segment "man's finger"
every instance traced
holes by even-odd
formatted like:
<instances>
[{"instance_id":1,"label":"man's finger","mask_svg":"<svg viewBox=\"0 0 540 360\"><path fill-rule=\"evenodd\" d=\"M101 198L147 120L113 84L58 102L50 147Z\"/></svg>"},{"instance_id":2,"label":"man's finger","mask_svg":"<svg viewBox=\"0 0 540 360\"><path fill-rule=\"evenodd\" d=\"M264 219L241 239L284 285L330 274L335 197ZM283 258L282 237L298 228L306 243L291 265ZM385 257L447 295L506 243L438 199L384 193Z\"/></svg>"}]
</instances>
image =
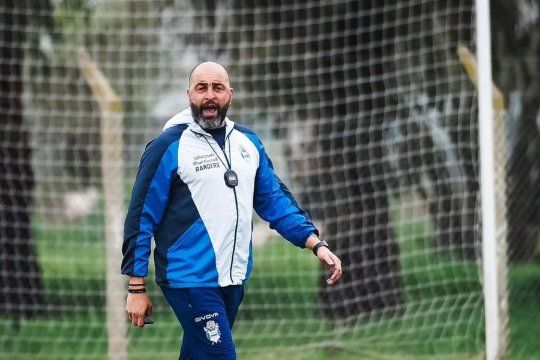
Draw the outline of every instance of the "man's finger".
<instances>
[{"instance_id":1,"label":"man's finger","mask_svg":"<svg viewBox=\"0 0 540 360\"><path fill-rule=\"evenodd\" d=\"M331 285L335 284L340 278L341 276L341 270L335 269L332 274L330 278L327 281L328 284Z\"/></svg>"},{"instance_id":2,"label":"man's finger","mask_svg":"<svg viewBox=\"0 0 540 360\"><path fill-rule=\"evenodd\" d=\"M333 273L331 277L332 280L336 281L341 277L342 273L341 269L338 269L336 268Z\"/></svg>"},{"instance_id":3,"label":"man's finger","mask_svg":"<svg viewBox=\"0 0 540 360\"><path fill-rule=\"evenodd\" d=\"M143 328L145 324L144 323L144 318L145 317L141 316L137 318L137 326L142 328L142 326Z\"/></svg>"},{"instance_id":4,"label":"man's finger","mask_svg":"<svg viewBox=\"0 0 540 360\"><path fill-rule=\"evenodd\" d=\"M338 257L332 254L331 256L334 263L334 265L332 269L332 274L330 278L327 281L328 284L331 285L335 284L341 277L342 275L341 262Z\"/></svg>"},{"instance_id":5,"label":"man's finger","mask_svg":"<svg viewBox=\"0 0 540 360\"><path fill-rule=\"evenodd\" d=\"M332 254L329 253L325 254L320 258L319 259L323 264L326 268L330 268L334 265L334 261L332 260L331 255Z\"/></svg>"},{"instance_id":6,"label":"man's finger","mask_svg":"<svg viewBox=\"0 0 540 360\"><path fill-rule=\"evenodd\" d=\"M335 264L330 255L329 255L325 257L325 261L327 265L332 266Z\"/></svg>"},{"instance_id":7,"label":"man's finger","mask_svg":"<svg viewBox=\"0 0 540 360\"><path fill-rule=\"evenodd\" d=\"M336 278L338 275L338 270L336 269L335 268L331 275L329 279L328 280L329 283L333 283L336 279Z\"/></svg>"}]
</instances>

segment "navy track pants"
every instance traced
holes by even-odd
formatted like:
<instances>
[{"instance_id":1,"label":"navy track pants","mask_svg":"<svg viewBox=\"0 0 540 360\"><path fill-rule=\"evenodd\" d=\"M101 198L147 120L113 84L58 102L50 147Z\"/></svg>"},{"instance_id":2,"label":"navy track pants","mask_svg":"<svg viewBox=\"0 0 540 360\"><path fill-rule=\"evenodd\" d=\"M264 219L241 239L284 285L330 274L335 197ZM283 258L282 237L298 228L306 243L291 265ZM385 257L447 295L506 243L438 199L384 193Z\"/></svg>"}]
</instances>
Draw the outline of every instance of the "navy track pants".
<instances>
[{"instance_id":1,"label":"navy track pants","mask_svg":"<svg viewBox=\"0 0 540 360\"><path fill-rule=\"evenodd\" d=\"M203 360L210 359L223 360L236 359L236 353L231 331L241 302L244 294L244 285L239 285L211 288L207 287L193 288L175 288L161 287L162 292L176 315L184 331L179 360Z\"/></svg>"}]
</instances>

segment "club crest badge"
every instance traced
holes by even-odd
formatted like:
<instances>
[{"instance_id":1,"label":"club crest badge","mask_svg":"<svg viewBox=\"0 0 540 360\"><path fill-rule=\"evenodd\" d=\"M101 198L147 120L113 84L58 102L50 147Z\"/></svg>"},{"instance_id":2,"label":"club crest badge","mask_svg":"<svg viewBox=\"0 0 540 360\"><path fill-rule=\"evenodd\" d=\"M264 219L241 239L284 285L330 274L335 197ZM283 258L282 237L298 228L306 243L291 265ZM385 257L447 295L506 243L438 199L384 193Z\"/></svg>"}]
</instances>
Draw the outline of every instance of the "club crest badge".
<instances>
[{"instance_id":1,"label":"club crest badge","mask_svg":"<svg viewBox=\"0 0 540 360\"><path fill-rule=\"evenodd\" d=\"M241 145L240 146L240 153L243 159L247 161L251 160L250 159L250 156L247 150Z\"/></svg>"},{"instance_id":2,"label":"club crest badge","mask_svg":"<svg viewBox=\"0 0 540 360\"><path fill-rule=\"evenodd\" d=\"M213 345L219 343L221 334L218 323L212 320L210 320L206 322L206 326L204 328L207 338L211 343Z\"/></svg>"}]
</instances>

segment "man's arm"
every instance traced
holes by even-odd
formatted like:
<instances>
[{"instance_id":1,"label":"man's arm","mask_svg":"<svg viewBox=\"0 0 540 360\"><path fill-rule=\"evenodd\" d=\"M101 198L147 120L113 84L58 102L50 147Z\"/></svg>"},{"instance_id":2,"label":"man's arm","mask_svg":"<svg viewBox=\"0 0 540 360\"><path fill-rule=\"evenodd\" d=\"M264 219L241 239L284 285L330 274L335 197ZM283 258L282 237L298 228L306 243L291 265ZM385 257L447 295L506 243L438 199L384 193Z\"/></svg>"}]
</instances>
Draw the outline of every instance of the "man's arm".
<instances>
[{"instance_id":1,"label":"man's arm","mask_svg":"<svg viewBox=\"0 0 540 360\"><path fill-rule=\"evenodd\" d=\"M259 167L257 171L254 198L254 207L259 216L270 223L270 227L277 230L283 237L299 247L306 247L311 250L319 243L318 232L307 213L300 208L290 191L281 181L274 172L271 160L267 155L262 144L255 135L248 134L259 150ZM341 262L337 256L331 252L329 248L322 246L317 249L316 255L321 263L333 273L327 281L328 285L333 285L341 278L342 274Z\"/></svg>"},{"instance_id":2,"label":"man's arm","mask_svg":"<svg viewBox=\"0 0 540 360\"><path fill-rule=\"evenodd\" d=\"M123 257L121 273L130 277L130 290L139 290L145 288L144 277L148 275L148 263L151 250L151 240L157 226L161 220L167 204L171 183L177 171L178 136L173 129L164 133L156 139L148 144L142 156L136 180L133 189L130 204L126 218L124 229ZM152 311L152 304L146 292L137 291L128 293L126 304L126 310L130 319L135 326L144 327L144 317L150 315Z\"/></svg>"},{"instance_id":3,"label":"man's arm","mask_svg":"<svg viewBox=\"0 0 540 360\"><path fill-rule=\"evenodd\" d=\"M257 170L254 193L254 208L259 216L270 224L270 228L274 229L284 237L284 238L300 248L305 248L307 238L312 234L318 235L319 231L314 225L308 214L298 205L292 194L285 184L281 181L275 173L270 159L266 153L262 144L255 135L250 134L254 143L258 147L259 153L259 166Z\"/></svg>"}]
</instances>

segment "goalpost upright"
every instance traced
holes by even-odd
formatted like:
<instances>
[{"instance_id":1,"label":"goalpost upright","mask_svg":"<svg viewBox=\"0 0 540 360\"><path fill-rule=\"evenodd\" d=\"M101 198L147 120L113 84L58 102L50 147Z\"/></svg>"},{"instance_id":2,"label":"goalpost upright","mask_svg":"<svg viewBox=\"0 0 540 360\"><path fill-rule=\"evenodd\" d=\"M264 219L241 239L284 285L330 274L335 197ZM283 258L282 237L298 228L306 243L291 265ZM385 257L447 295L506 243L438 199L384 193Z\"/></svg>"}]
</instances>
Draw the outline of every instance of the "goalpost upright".
<instances>
[{"instance_id":1,"label":"goalpost upright","mask_svg":"<svg viewBox=\"0 0 540 360\"><path fill-rule=\"evenodd\" d=\"M486 359L491 360L504 358L506 351L505 321L507 317L506 310L506 266L503 254L507 251L503 246L502 250L498 239L497 211L501 211L502 204L498 204L496 194L495 145L495 140L493 98L490 22L490 11L489 0L476 0L476 41L478 61L478 88L479 122L480 184L481 195L483 286L485 309L485 319Z\"/></svg>"}]
</instances>

